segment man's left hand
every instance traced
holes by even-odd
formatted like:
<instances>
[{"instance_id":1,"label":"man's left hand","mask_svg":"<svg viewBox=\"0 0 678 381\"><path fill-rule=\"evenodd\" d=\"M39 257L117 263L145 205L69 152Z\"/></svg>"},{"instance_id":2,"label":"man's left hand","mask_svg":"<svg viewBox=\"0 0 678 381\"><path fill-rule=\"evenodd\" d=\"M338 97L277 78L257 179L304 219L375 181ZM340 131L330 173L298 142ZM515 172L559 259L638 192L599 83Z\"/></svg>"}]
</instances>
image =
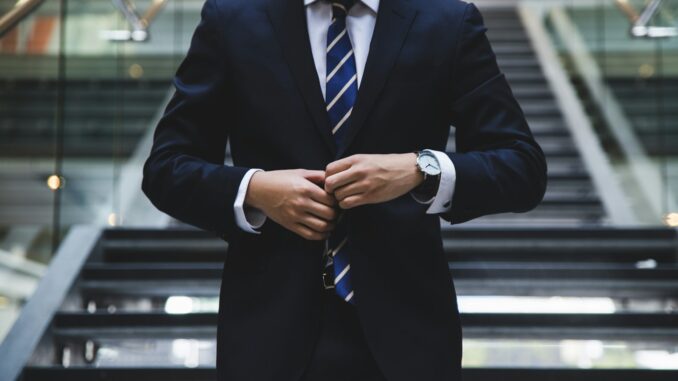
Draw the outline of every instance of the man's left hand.
<instances>
[{"instance_id":1,"label":"man's left hand","mask_svg":"<svg viewBox=\"0 0 678 381\"><path fill-rule=\"evenodd\" d=\"M361 205L385 202L396 198L410 191L424 181L424 176L416 165L417 154L413 153L406 153L402 154L356 154L330 163L326 168L324 189L329 193L333 193L341 209L349 209Z\"/></svg>"}]
</instances>

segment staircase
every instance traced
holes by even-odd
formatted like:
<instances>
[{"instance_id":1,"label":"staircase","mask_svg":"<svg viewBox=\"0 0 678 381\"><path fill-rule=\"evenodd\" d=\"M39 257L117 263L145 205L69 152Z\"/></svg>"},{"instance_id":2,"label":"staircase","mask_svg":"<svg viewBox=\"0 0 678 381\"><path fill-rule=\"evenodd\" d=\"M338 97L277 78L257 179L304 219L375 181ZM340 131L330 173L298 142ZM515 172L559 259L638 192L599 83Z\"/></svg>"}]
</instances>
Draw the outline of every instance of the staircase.
<instances>
[{"instance_id":1,"label":"staircase","mask_svg":"<svg viewBox=\"0 0 678 381\"><path fill-rule=\"evenodd\" d=\"M64 153L67 157L108 158L112 157L125 158L130 154L145 131L166 95L170 85L168 80L122 80L117 78L96 80L68 79L64 86L65 105L64 116ZM1 79L0 84L0 157L53 157L56 139L55 122L57 103L58 81L50 79Z\"/></svg>"},{"instance_id":2,"label":"staircase","mask_svg":"<svg viewBox=\"0 0 678 381\"><path fill-rule=\"evenodd\" d=\"M607 223L605 211L559 109L516 10L511 7L499 7L495 6L481 9L488 30L487 34L497 56L499 66L506 76L518 101L522 107L535 138L541 146L546 156L548 169L548 179L547 190L542 203L535 210L522 214L501 214L483 217L464 224L466 226L495 226L499 227L514 226L595 226ZM451 152L454 148L454 130L452 128L448 148Z\"/></svg>"},{"instance_id":3,"label":"staircase","mask_svg":"<svg viewBox=\"0 0 678 381\"><path fill-rule=\"evenodd\" d=\"M643 366L630 360L620 362L615 356L615 346L623 348L616 355L632 359L637 351L672 351L678 336L678 317L676 299L678 292L677 234L675 230L655 229L556 228L484 229L453 229L444 234L444 245L459 296L465 344L465 380L535 380L548 375L548 380L590 380L611 379L676 380L678 371L638 370L627 373L623 368ZM215 339L219 285L227 244L201 231L183 229L151 230L108 230L101 233L93 228L75 228L66 239L43 281L0 350L0 374L8 374L26 361L22 381L120 379L129 381L168 378L174 380L215 380ZM584 350L593 339L608 351L596 365L607 369L580 369L561 353L568 350ZM574 304L593 303L589 311L532 311L528 300L548 305L556 294L559 298L575 297ZM494 307L488 297L511 296L518 307ZM28 342L38 346L21 358L16 352Z\"/></svg>"}]
</instances>

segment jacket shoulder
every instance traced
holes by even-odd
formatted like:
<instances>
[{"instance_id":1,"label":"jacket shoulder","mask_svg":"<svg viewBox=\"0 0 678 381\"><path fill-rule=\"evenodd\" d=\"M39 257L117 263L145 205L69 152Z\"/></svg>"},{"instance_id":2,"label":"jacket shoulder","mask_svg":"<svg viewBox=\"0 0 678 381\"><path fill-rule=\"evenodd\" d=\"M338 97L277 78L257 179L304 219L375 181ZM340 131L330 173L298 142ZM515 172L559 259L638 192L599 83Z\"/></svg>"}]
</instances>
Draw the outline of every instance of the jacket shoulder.
<instances>
[{"instance_id":1,"label":"jacket shoulder","mask_svg":"<svg viewBox=\"0 0 678 381\"><path fill-rule=\"evenodd\" d=\"M257 9L263 7L269 0L208 0L214 3L219 12L222 12L226 15L231 15L245 10L252 9ZM273 0L276 1L281 1L279 0Z\"/></svg>"},{"instance_id":2,"label":"jacket shoulder","mask_svg":"<svg viewBox=\"0 0 678 381\"><path fill-rule=\"evenodd\" d=\"M465 18L470 10L475 7L473 4L459 0L418 0L410 2L416 6L419 16L425 18L430 21L439 22L448 27L454 27L459 25Z\"/></svg>"},{"instance_id":3,"label":"jacket shoulder","mask_svg":"<svg viewBox=\"0 0 678 381\"><path fill-rule=\"evenodd\" d=\"M264 9L269 0L206 0L203 9L203 16L211 20L224 32L227 32L233 25L242 22L246 22L254 16L251 15L260 14Z\"/></svg>"}]
</instances>

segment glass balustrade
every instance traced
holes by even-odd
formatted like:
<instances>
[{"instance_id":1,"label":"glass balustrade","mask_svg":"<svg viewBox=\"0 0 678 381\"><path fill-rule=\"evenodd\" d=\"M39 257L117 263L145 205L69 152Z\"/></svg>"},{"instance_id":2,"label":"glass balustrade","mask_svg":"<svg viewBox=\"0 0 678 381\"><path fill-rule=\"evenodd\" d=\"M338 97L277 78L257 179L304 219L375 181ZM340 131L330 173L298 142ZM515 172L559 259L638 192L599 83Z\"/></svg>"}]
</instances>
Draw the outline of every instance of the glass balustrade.
<instances>
[{"instance_id":1,"label":"glass balustrade","mask_svg":"<svg viewBox=\"0 0 678 381\"><path fill-rule=\"evenodd\" d=\"M555 2L545 8L543 21L550 32L551 38L593 126L595 133L612 165L629 203L637 216L637 222L641 224L678 226L678 54L678 4L675 0L655 1L631 0L601 0L589 2L575 1Z\"/></svg>"},{"instance_id":2,"label":"glass balustrade","mask_svg":"<svg viewBox=\"0 0 678 381\"><path fill-rule=\"evenodd\" d=\"M154 122L164 106L171 89L171 78L190 41L191 32L198 23L202 0L156 1L69 0L37 2L35 8L11 24L2 27L0 37L0 280L0 339L12 323L22 305L30 295L56 248L71 226L78 224L109 226L131 225L137 223L151 226L166 218L154 210L140 192L141 166L149 149L150 136ZM0 0L0 16L14 12L32 1ZM142 22L142 31L121 10L121 5L128 5Z\"/></svg>"}]
</instances>

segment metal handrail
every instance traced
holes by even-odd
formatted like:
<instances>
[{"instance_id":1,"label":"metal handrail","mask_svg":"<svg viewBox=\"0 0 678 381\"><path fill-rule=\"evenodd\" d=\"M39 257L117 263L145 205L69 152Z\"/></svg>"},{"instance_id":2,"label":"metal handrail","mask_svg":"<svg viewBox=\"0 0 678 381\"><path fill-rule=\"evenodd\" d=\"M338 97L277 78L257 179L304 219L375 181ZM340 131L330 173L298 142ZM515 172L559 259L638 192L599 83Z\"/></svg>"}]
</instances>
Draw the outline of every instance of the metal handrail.
<instances>
[{"instance_id":1,"label":"metal handrail","mask_svg":"<svg viewBox=\"0 0 678 381\"><path fill-rule=\"evenodd\" d=\"M126 0L112 0L115 7L123 14L125 18L131 26L133 31L141 30L145 30L145 25L141 22L141 18L137 14L133 5L130 1Z\"/></svg>"},{"instance_id":2,"label":"metal handrail","mask_svg":"<svg viewBox=\"0 0 678 381\"><path fill-rule=\"evenodd\" d=\"M142 23L148 28L153 20L157 15L161 9L167 2L167 0L154 0L153 2L144 15L141 19Z\"/></svg>"},{"instance_id":3,"label":"metal handrail","mask_svg":"<svg viewBox=\"0 0 678 381\"><path fill-rule=\"evenodd\" d=\"M636 23L640 16L637 10L626 0L615 0L615 3L626 16L632 24Z\"/></svg>"},{"instance_id":4,"label":"metal handrail","mask_svg":"<svg viewBox=\"0 0 678 381\"><path fill-rule=\"evenodd\" d=\"M112 0L114 4L122 13L131 26L131 31L129 31L129 40L138 41L144 41L148 39L148 29L152 21L167 2L167 0L154 0L142 17L138 15L133 4L128 0ZM5 14L0 17L0 38L1 38L38 7L46 1L44 0L18 0L15 5Z\"/></svg>"},{"instance_id":5,"label":"metal handrail","mask_svg":"<svg viewBox=\"0 0 678 381\"><path fill-rule=\"evenodd\" d=\"M661 8L662 0L651 0L640 14L627 0L615 0L615 2L620 9L627 17L632 24L630 31L631 37L642 38L662 38L678 36L678 27L648 26L652 19Z\"/></svg>"},{"instance_id":6,"label":"metal handrail","mask_svg":"<svg viewBox=\"0 0 678 381\"><path fill-rule=\"evenodd\" d=\"M161 9L167 2L167 0L154 0L147 10L144 15L140 17L135 8L134 4L129 0L112 0L114 5L124 16L127 21L131 26L131 30L127 31L115 31L110 35L112 40L128 40L142 42L147 40L149 36L148 28Z\"/></svg>"},{"instance_id":7,"label":"metal handrail","mask_svg":"<svg viewBox=\"0 0 678 381\"><path fill-rule=\"evenodd\" d=\"M43 0L18 0L14 7L1 17L0 18L0 39L22 20L34 11L39 6L45 1Z\"/></svg>"}]
</instances>

